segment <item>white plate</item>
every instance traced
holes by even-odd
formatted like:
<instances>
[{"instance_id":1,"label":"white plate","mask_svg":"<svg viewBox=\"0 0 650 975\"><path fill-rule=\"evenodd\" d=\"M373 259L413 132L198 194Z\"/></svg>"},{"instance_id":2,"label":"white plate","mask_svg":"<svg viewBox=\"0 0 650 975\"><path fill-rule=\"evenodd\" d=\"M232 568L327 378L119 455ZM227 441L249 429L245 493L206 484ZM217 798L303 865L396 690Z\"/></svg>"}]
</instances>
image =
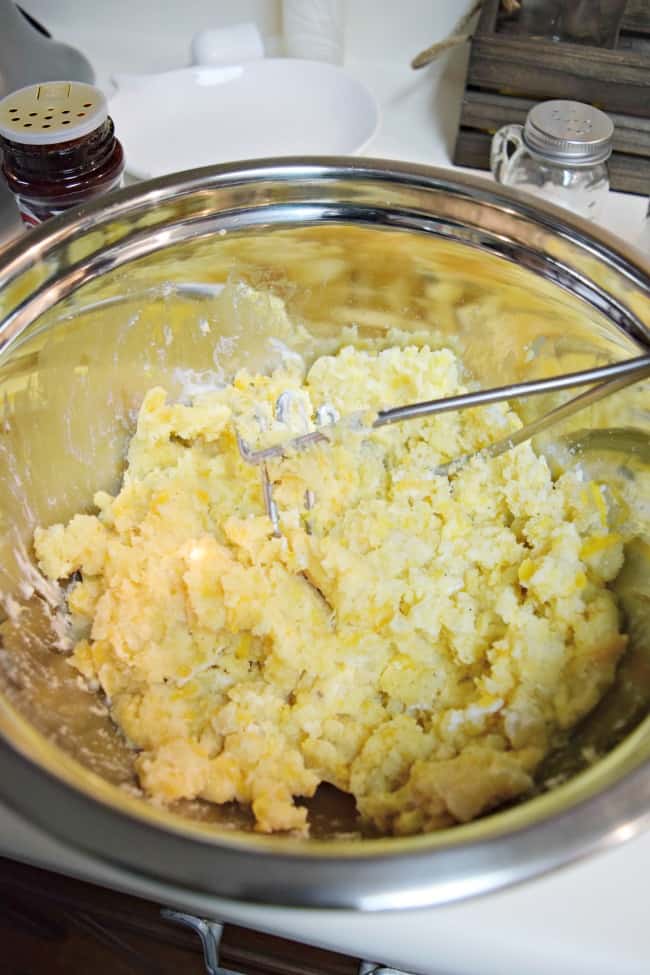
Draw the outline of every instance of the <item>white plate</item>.
<instances>
[{"instance_id":1,"label":"white plate","mask_svg":"<svg viewBox=\"0 0 650 975\"><path fill-rule=\"evenodd\" d=\"M368 90L339 67L320 62L291 59L267 59L226 67L194 67L157 75L117 75L114 80L119 89L110 101L110 113L125 151L127 171L138 178L147 178L212 164L259 157L310 154L351 154L359 151L375 133L379 118L377 103Z\"/></svg>"}]
</instances>

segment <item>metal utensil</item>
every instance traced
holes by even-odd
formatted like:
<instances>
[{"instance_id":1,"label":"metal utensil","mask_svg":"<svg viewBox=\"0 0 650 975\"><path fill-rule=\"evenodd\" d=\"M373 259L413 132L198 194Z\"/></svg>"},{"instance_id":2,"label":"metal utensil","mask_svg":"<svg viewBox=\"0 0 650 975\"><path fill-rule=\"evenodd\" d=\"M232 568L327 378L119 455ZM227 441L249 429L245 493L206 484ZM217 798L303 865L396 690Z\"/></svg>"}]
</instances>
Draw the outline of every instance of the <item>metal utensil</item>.
<instances>
[{"instance_id":1,"label":"metal utensil","mask_svg":"<svg viewBox=\"0 0 650 975\"><path fill-rule=\"evenodd\" d=\"M599 384L558 406L532 421L526 424L517 431L491 444L477 453L489 458L496 457L523 443L558 423L606 397L650 375L650 369L647 365L640 368L639 373L624 373ZM475 454L468 454L436 469L436 473L443 474L460 469ZM645 356L633 361L650 360L650 356Z\"/></svg>"},{"instance_id":2,"label":"metal utensil","mask_svg":"<svg viewBox=\"0 0 650 975\"><path fill-rule=\"evenodd\" d=\"M517 399L595 383L605 379L598 388L600 392L598 396L583 402L580 396L561 407L562 415L552 418L548 414L548 423L558 421L592 402L650 375L650 354L605 366L533 381L507 385L454 396L411 404L379 411L372 421L368 422L368 411L360 411L326 424L318 429L254 452L242 437L237 434L237 443L243 460L252 465L262 464L270 459L283 457L288 453L302 450L317 444L330 442L330 433L344 425L350 430L375 429L407 420L449 412L458 411L513 399ZM523 427L518 434L498 443L510 443L514 446L533 435L538 430L533 430L521 439L517 438L533 424Z\"/></svg>"},{"instance_id":3,"label":"metal utensil","mask_svg":"<svg viewBox=\"0 0 650 975\"><path fill-rule=\"evenodd\" d=\"M280 458L293 451L300 451L318 444L329 443L332 433L345 427L351 431L367 431L407 420L453 411L459 411L502 401L527 397L598 382L596 386L550 411L511 434L472 454L464 455L434 469L436 475L444 475L457 471L474 456L495 457L523 443L544 430L605 397L650 375L650 354L622 362L544 379L514 384L382 410L372 420L368 420L368 411L359 411L342 418L336 417L316 430L257 451L252 451L246 441L237 433L236 437L240 455L245 462L252 465L262 465L262 490L266 513L273 525L273 534L278 538L281 534L278 508L273 498L272 487L266 463L269 459ZM314 493L310 488L305 495L305 507L309 510L314 504ZM284 392L276 401L276 415L284 396Z\"/></svg>"}]
</instances>

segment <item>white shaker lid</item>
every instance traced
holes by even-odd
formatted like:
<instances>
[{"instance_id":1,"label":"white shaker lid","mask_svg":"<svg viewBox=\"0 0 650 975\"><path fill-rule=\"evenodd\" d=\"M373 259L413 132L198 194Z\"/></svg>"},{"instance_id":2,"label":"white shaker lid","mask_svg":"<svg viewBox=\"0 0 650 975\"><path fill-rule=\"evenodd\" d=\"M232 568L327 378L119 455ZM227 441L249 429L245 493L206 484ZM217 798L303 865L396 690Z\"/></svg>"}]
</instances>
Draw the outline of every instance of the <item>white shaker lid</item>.
<instances>
[{"instance_id":1,"label":"white shaker lid","mask_svg":"<svg viewBox=\"0 0 650 975\"><path fill-rule=\"evenodd\" d=\"M584 103L566 100L550 100L534 106L529 112L525 123L523 137L527 148L533 153L557 163L565 163L571 166L591 166L605 161L611 156L614 127L610 118L600 110Z\"/></svg>"},{"instance_id":2,"label":"white shaker lid","mask_svg":"<svg viewBox=\"0 0 650 975\"><path fill-rule=\"evenodd\" d=\"M97 87L81 82L56 81L32 85L16 90L0 100L0 136L15 143L34 145L58 144L81 138L101 126L108 116L107 99Z\"/></svg>"}]
</instances>

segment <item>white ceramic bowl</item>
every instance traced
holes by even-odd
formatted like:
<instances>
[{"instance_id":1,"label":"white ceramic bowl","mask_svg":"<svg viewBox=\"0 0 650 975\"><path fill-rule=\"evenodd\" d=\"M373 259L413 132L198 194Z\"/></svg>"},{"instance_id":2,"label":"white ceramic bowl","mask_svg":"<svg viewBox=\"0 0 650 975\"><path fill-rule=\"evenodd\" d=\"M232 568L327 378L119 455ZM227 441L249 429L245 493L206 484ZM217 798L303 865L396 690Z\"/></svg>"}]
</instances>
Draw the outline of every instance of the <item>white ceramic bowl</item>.
<instances>
[{"instance_id":1,"label":"white ceramic bowl","mask_svg":"<svg viewBox=\"0 0 650 975\"><path fill-rule=\"evenodd\" d=\"M217 67L198 66L156 75L117 75L114 80L118 88L110 103L110 113L125 150L127 172L142 179L208 165L264 156L328 154L352 154L361 150L375 133L379 120L378 106L370 91L339 67L321 62L290 59L270 59Z\"/></svg>"}]
</instances>

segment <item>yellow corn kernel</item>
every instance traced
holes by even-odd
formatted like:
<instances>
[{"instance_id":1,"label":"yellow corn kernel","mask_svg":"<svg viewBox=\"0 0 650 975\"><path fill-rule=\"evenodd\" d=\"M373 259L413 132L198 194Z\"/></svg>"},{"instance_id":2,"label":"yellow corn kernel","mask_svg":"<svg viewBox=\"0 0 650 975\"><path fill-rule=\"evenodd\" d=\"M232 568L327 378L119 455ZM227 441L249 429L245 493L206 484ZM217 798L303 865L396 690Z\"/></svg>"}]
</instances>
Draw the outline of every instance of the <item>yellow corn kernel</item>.
<instances>
[{"instance_id":1,"label":"yellow corn kernel","mask_svg":"<svg viewBox=\"0 0 650 975\"><path fill-rule=\"evenodd\" d=\"M580 558L584 560L617 544L621 541L621 536L614 533L598 536L593 536L584 542L580 551Z\"/></svg>"},{"instance_id":2,"label":"yellow corn kernel","mask_svg":"<svg viewBox=\"0 0 650 975\"><path fill-rule=\"evenodd\" d=\"M404 478L393 483L393 490L402 490L421 489L423 485L426 486L430 486L430 482L420 478Z\"/></svg>"},{"instance_id":3,"label":"yellow corn kernel","mask_svg":"<svg viewBox=\"0 0 650 975\"><path fill-rule=\"evenodd\" d=\"M94 642L91 646L91 652L94 665L97 669L104 664L112 661L113 657L112 647L104 641L99 640Z\"/></svg>"},{"instance_id":4,"label":"yellow corn kernel","mask_svg":"<svg viewBox=\"0 0 650 975\"><path fill-rule=\"evenodd\" d=\"M536 568L534 561L529 558L525 558L521 563L518 570L518 578L520 583L524 583L530 580L534 573Z\"/></svg>"},{"instance_id":5,"label":"yellow corn kernel","mask_svg":"<svg viewBox=\"0 0 650 975\"><path fill-rule=\"evenodd\" d=\"M161 491L153 495L151 501L151 508L156 508L161 505L165 503L169 500L169 495L167 491Z\"/></svg>"},{"instance_id":6,"label":"yellow corn kernel","mask_svg":"<svg viewBox=\"0 0 650 975\"><path fill-rule=\"evenodd\" d=\"M70 663L88 680L96 680L96 668L91 645L85 640L78 642L70 659Z\"/></svg>"},{"instance_id":7,"label":"yellow corn kernel","mask_svg":"<svg viewBox=\"0 0 650 975\"><path fill-rule=\"evenodd\" d=\"M590 482L590 489L593 501L598 511L602 524L607 526L608 511L607 506L603 497L600 485L595 482Z\"/></svg>"},{"instance_id":8,"label":"yellow corn kernel","mask_svg":"<svg viewBox=\"0 0 650 975\"><path fill-rule=\"evenodd\" d=\"M494 695L484 692L477 701L478 707L485 709L490 708L495 702L497 700Z\"/></svg>"},{"instance_id":9,"label":"yellow corn kernel","mask_svg":"<svg viewBox=\"0 0 650 975\"><path fill-rule=\"evenodd\" d=\"M384 606L385 607L376 607L373 616L373 625L377 628L382 627L389 623L394 614L392 608Z\"/></svg>"},{"instance_id":10,"label":"yellow corn kernel","mask_svg":"<svg viewBox=\"0 0 650 975\"><path fill-rule=\"evenodd\" d=\"M390 663L390 666L397 666L401 670L415 670L416 668L415 664L410 656L402 653L395 654Z\"/></svg>"},{"instance_id":11,"label":"yellow corn kernel","mask_svg":"<svg viewBox=\"0 0 650 975\"><path fill-rule=\"evenodd\" d=\"M250 656L252 643L252 639L251 634L245 632L241 637L235 650L235 657L240 660L246 659Z\"/></svg>"},{"instance_id":12,"label":"yellow corn kernel","mask_svg":"<svg viewBox=\"0 0 650 975\"><path fill-rule=\"evenodd\" d=\"M574 581L574 591L578 591L582 589L586 586L587 582L587 576L583 571L579 571L576 575Z\"/></svg>"}]
</instances>

